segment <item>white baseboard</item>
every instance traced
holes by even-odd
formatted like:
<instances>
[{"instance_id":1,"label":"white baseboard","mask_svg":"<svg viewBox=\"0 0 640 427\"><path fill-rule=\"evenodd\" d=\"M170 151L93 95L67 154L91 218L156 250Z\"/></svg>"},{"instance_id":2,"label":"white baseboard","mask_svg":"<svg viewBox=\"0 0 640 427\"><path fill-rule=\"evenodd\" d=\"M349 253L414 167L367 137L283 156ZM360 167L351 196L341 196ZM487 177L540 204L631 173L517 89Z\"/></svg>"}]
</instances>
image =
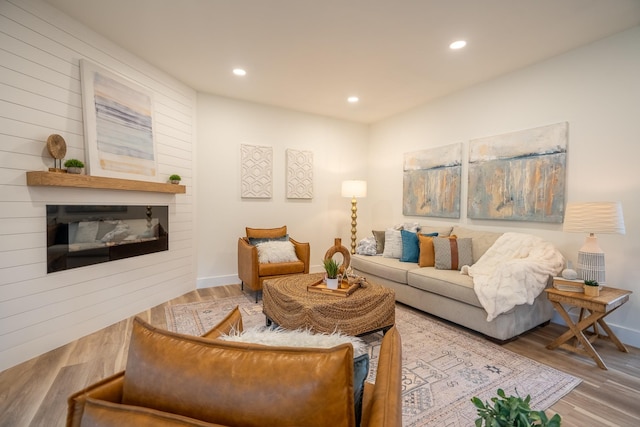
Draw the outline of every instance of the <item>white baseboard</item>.
<instances>
[{"instance_id":1,"label":"white baseboard","mask_svg":"<svg viewBox=\"0 0 640 427\"><path fill-rule=\"evenodd\" d=\"M632 346L640 349L640 330L636 330L623 326L618 325L607 321L607 323L612 330L619 339L626 345ZM558 313L554 313L554 315L551 322L566 326L566 323ZM574 322L577 322L578 318L578 314L571 312L569 314Z\"/></svg>"},{"instance_id":2,"label":"white baseboard","mask_svg":"<svg viewBox=\"0 0 640 427\"><path fill-rule=\"evenodd\" d=\"M223 276L213 276L198 278L196 282L196 286L198 289L212 287L222 286L232 284L240 284L241 281L237 275L227 275ZM310 273L316 273L324 271L322 266L320 265L315 266L311 264L310 269Z\"/></svg>"},{"instance_id":3,"label":"white baseboard","mask_svg":"<svg viewBox=\"0 0 640 427\"><path fill-rule=\"evenodd\" d=\"M213 276L202 278L198 278L196 282L196 286L198 289L205 288L221 286L233 284L239 284L242 282L237 275L227 275L225 276Z\"/></svg>"}]
</instances>

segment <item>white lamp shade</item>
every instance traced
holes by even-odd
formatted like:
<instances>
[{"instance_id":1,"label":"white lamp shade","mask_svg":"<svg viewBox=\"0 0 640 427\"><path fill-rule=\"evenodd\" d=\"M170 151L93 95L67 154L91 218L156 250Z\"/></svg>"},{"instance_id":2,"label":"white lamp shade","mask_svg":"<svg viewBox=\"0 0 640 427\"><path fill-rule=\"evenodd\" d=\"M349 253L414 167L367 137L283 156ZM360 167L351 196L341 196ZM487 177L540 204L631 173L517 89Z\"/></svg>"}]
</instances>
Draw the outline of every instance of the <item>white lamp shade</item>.
<instances>
[{"instance_id":1,"label":"white lamp shade","mask_svg":"<svg viewBox=\"0 0 640 427\"><path fill-rule=\"evenodd\" d=\"M367 193L367 185L366 181L362 180L348 180L342 182L342 196L351 198L360 197L366 197Z\"/></svg>"},{"instance_id":2,"label":"white lamp shade","mask_svg":"<svg viewBox=\"0 0 640 427\"><path fill-rule=\"evenodd\" d=\"M582 202L578 203L568 203L566 209L563 227L563 231L570 232L599 233L610 233L625 234L625 228L621 203L619 202Z\"/></svg>"}]
</instances>

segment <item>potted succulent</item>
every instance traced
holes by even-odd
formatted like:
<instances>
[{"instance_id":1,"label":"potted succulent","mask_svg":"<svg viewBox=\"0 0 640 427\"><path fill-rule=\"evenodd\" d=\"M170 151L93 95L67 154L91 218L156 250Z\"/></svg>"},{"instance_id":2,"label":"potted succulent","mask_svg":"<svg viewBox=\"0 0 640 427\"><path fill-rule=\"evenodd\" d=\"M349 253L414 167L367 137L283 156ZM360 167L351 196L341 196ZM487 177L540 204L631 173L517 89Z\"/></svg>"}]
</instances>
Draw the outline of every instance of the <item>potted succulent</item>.
<instances>
[{"instance_id":1,"label":"potted succulent","mask_svg":"<svg viewBox=\"0 0 640 427\"><path fill-rule=\"evenodd\" d=\"M323 260L324 269L325 269L327 277L326 280L327 288L332 289L338 289L338 280L339 264L332 258L328 258Z\"/></svg>"},{"instance_id":2,"label":"potted succulent","mask_svg":"<svg viewBox=\"0 0 640 427\"><path fill-rule=\"evenodd\" d=\"M559 414L555 414L550 420L544 411L532 411L529 405L531 398L528 394L524 400L518 396L511 396L507 397L505 393L502 389L498 389L497 393L499 397L490 398L493 406L488 402L483 402L477 397L473 397L471 400L476 407L479 418L475 420L475 427L529 427L533 426L548 427L561 427L561 418Z\"/></svg>"},{"instance_id":3,"label":"potted succulent","mask_svg":"<svg viewBox=\"0 0 640 427\"><path fill-rule=\"evenodd\" d=\"M82 168L85 166L83 162L77 159L69 159L65 161L64 165L67 169L68 174L69 173L75 174L79 174L82 172Z\"/></svg>"},{"instance_id":4,"label":"potted succulent","mask_svg":"<svg viewBox=\"0 0 640 427\"><path fill-rule=\"evenodd\" d=\"M600 287L599 283L595 280L585 280L584 283L584 292L586 296L596 297L599 296Z\"/></svg>"},{"instance_id":5,"label":"potted succulent","mask_svg":"<svg viewBox=\"0 0 640 427\"><path fill-rule=\"evenodd\" d=\"M176 174L172 174L169 178L169 181L173 184L179 184L181 180L181 179L180 175Z\"/></svg>"}]
</instances>

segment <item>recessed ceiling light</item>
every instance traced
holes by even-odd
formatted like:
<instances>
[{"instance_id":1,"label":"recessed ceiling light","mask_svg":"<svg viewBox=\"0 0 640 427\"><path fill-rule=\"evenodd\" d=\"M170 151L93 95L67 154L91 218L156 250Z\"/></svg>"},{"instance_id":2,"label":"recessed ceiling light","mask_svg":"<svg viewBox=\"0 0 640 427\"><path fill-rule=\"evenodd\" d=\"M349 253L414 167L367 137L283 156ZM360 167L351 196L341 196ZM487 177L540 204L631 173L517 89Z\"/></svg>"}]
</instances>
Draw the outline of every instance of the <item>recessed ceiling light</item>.
<instances>
[{"instance_id":1,"label":"recessed ceiling light","mask_svg":"<svg viewBox=\"0 0 640 427\"><path fill-rule=\"evenodd\" d=\"M351 103L357 103L359 100L360 99L356 96L349 96L347 99L348 102Z\"/></svg>"},{"instance_id":2,"label":"recessed ceiling light","mask_svg":"<svg viewBox=\"0 0 640 427\"><path fill-rule=\"evenodd\" d=\"M233 74L237 76L245 76L247 74L245 70L240 68L237 68L233 69Z\"/></svg>"},{"instance_id":3,"label":"recessed ceiling light","mask_svg":"<svg viewBox=\"0 0 640 427\"><path fill-rule=\"evenodd\" d=\"M459 40L450 44L450 48L455 50L460 49L466 46L467 42L463 40Z\"/></svg>"}]
</instances>

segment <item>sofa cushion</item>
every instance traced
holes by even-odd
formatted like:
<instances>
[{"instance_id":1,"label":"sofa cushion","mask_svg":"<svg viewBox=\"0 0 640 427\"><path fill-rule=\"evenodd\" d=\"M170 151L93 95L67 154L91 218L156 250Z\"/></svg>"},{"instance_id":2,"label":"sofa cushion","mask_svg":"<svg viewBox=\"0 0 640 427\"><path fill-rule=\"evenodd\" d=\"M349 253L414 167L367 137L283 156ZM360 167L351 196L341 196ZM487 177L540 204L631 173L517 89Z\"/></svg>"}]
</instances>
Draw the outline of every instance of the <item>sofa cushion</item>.
<instances>
[{"instance_id":1,"label":"sofa cushion","mask_svg":"<svg viewBox=\"0 0 640 427\"><path fill-rule=\"evenodd\" d=\"M259 263L274 263L293 262L298 260L293 243L287 240L288 241L268 241L260 243L255 247L257 247Z\"/></svg>"},{"instance_id":2,"label":"sofa cushion","mask_svg":"<svg viewBox=\"0 0 640 427\"><path fill-rule=\"evenodd\" d=\"M465 265L469 266L473 264L472 245L472 240L469 238L464 238L449 237L445 238L438 238L434 239L435 263L435 269L456 270L460 270Z\"/></svg>"},{"instance_id":3,"label":"sofa cushion","mask_svg":"<svg viewBox=\"0 0 640 427\"><path fill-rule=\"evenodd\" d=\"M383 257L388 258L392 258L399 259L402 255L402 238L400 230L396 230L392 228L385 229L385 244L384 248Z\"/></svg>"},{"instance_id":4,"label":"sofa cushion","mask_svg":"<svg viewBox=\"0 0 640 427\"><path fill-rule=\"evenodd\" d=\"M383 230L372 230L372 232L376 241L376 246L377 254L382 254L384 250L385 242L385 231Z\"/></svg>"},{"instance_id":5,"label":"sofa cushion","mask_svg":"<svg viewBox=\"0 0 640 427\"><path fill-rule=\"evenodd\" d=\"M427 267L411 270L408 274L407 282L409 286L437 294L478 307L482 308L473 288L473 281L471 277L461 274L456 270L439 270L434 267Z\"/></svg>"},{"instance_id":6,"label":"sofa cushion","mask_svg":"<svg viewBox=\"0 0 640 427\"><path fill-rule=\"evenodd\" d=\"M418 263L419 267L433 267L435 264L435 254L433 240L435 236L421 234L418 235L420 251Z\"/></svg>"},{"instance_id":7,"label":"sofa cushion","mask_svg":"<svg viewBox=\"0 0 640 427\"><path fill-rule=\"evenodd\" d=\"M269 347L244 343L232 343L189 336L155 328L136 317L133 326L123 386L122 404L140 406L220 424L251 426L280 425L285 413L289 425L322 426L329 425L354 426L353 349L350 344L344 344L328 349L303 349L287 347Z\"/></svg>"},{"instance_id":8,"label":"sofa cushion","mask_svg":"<svg viewBox=\"0 0 640 427\"><path fill-rule=\"evenodd\" d=\"M463 227L455 226L453 228L452 234L460 238L472 238L473 254L473 263L477 262L480 258L495 242L503 233L484 231L474 230Z\"/></svg>"},{"instance_id":9,"label":"sofa cushion","mask_svg":"<svg viewBox=\"0 0 640 427\"><path fill-rule=\"evenodd\" d=\"M316 348L329 348L345 343L350 343L354 350L354 397L356 426L361 418L362 402L365 381L368 375L369 367L368 345L360 338L350 336L337 332L331 334L315 333L308 330L287 330L280 328L272 328L264 326L255 326L239 333L234 332L222 335L218 338L225 341L250 343L271 346L305 347Z\"/></svg>"},{"instance_id":10,"label":"sofa cushion","mask_svg":"<svg viewBox=\"0 0 640 427\"><path fill-rule=\"evenodd\" d=\"M252 228L246 227L246 238L276 238L285 236L287 233L287 227L283 225L282 227L266 229Z\"/></svg>"},{"instance_id":11,"label":"sofa cushion","mask_svg":"<svg viewBox=\"0 0 640 427\"><path fill-rule=\"evenodd\" d=\"M399 261L406 262L410 262L417 263L419 258L420 250L418 237L418 233L405 230L401 230L402 248L402 253Z\"/></svg>"},{"instance_id":12,"label":"sofa cushion","mask_svg":"<svg viewBox=\"0 0 640 427\"><path fill-rule=\"evenodd\" d=\"M289 236L290 235L286 234L283 236L277 237L257 238L253 237L249 238L247 238L250 244L255 246L261 243L273 241L289 241Z\"/></svg>"},{"instance_id":13,"label":"sofa cushion","mask_svg":"<svg viewBox=\"0 0 640 427\"><path fill-rule=\"evenodd\" d=\"M351 265L354 269L365 272L365 276L372 275L380 277L399 283L406 284L407 282L407 271L418 268L416 263L406 263L393 258L386 258L382 256L368 257L355 254L351 256Z\"/></svg>"},{"instance_id":14,"label":"sofa cushion","mask_svg":"<svg viewBox=\"0 0 640 427\"><path fill-rule=\"evenodd\" d=\"M451 235L452 227L450 226L441 226L423 225L420 229L420 233L427 235L437 233L438 236L443 237L447 237Z\"/></svg>"},{"instance_id":15,"label":"sofa cushion","mask_svg":"<svg viewBox=\"0 0 640 427\"><path fill-rule=\"evenodd\" d=\"M85 404L80 426L95 427L116 427L125 426L148 427L195 427L220 426L220 424L213 424L187 417L167 413L151 409L140 407L120 404L88 398Z\"/></svg>"},{"instance_id":16,"label":"sofa cushion","mask_svg":"<svg viewBox=\"0 0 640 427\"><path fill-rule=\"evenodd\" d=\"M268 278L273 278L271 276L287 275L290 274L304 273L305 269L305 265L303 261L298 260L294 262L278 263L264 263L258 265L258 274L261 279Z\"/></svg>"},{"instance_id":17,"label":"sofa cushion","mask_svg":"<svg viewBox=\"0 0 640 427\"><path fill-rule=\"evenodd\" d=\"M377 244L373 236L368 236L358 242L356 249L356 253L358 254L372 256L377 254Z\"/></svg>"}]
</instances>

